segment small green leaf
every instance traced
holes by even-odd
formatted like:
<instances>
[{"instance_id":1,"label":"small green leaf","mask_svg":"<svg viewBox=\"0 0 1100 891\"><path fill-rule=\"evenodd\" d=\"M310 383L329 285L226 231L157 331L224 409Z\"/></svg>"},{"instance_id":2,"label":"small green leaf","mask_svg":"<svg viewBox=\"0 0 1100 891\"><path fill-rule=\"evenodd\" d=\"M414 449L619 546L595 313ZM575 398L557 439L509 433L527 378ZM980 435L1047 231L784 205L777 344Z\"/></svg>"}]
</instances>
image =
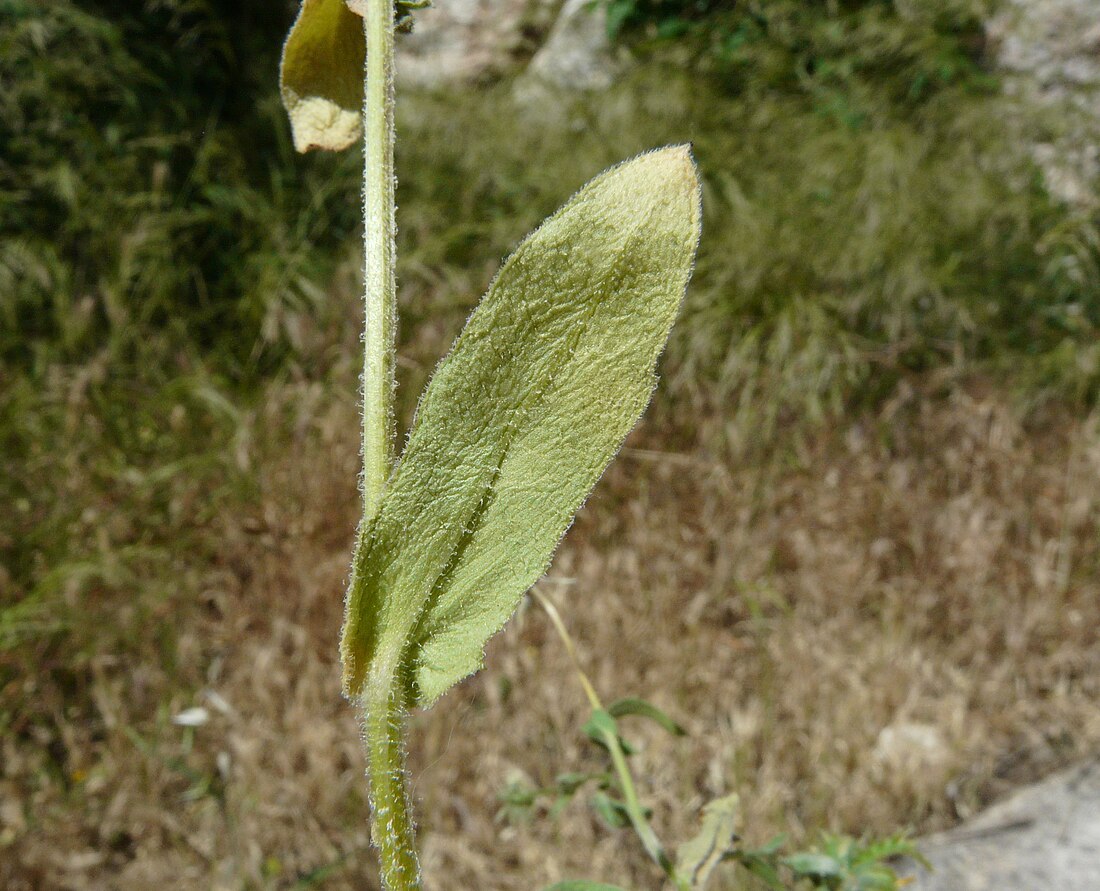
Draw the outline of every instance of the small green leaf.
<instances>
[{"instance_id":1,"label":"small green leaf","mask_svg":"<svg viewBox=\"0 0 1100 891\"><path fill-rule=\"evenodd\" d=\"M787 885L783 881L777 869L773 858L759 857L755 855L737 856L738 862L750 873L760 879L770 891L788 891Z\"/></svg>"},{"instance_id":2,"label":"small green leaf","mask_svg":"<svg viewBox=\"0 0 1100 891\"><path fill-rule=\"evenodd\" d=\"M447 689L480 667L485 643L506 622L524 593L543 574L571 519L648 403L655 381L655 365L677 313L689 277L699 233L699 186L688 148L680 145L643 155L598 176L521 244L506 262L422 397L405 452L356 548L342 643L346 693L359 696L368 674L376 684L391 685L399 674L408 680L409 704L430 705Z\"/></svg>"},{"instance_id":3,"label":"small green leaf","mask_svg":"<svg viewBox=\"0 0 1100 891\"><path fill-rule=\"evenodd\" d=\"M304 0L284 46L280 72L280 90L291 124L295 148L302 153L314 148L339 150L350 146L360 136L364 77L365 39L362 19L346 7L344 0Z\"/></svg>"},{"instance_id":4,"label":"small green leaf","mask_svg":"<svg viewBox=\"0 0 1100 891\"><path fill-rule=\"evenodd\" d=\"M616 721L605 709L595 709L581 729L592 741L605 746L608 737L614 738L618 736L618 729Z\"/></svg>"},{"instance_id":5,"label":"small green leaf","mask_svg":"<svg viewBox=\"0 0 1100 891\"><path fill-rule=\"evenodd\" d=\"M700 891L705 887L714 869L733 852L738 839L737 826L740 813L739 798L735 793L712 801L704 807L700 830L694 837L681 845L677 853L677 873L689 880L693 889Z\"/></svg>"},{"instance_id":6,"label":"small green leaf","mask_svg":"<svg viewBox=\"0 0 1100 891\"><path fill-rule=\"evenodd\" d=\"M590 799L590 805L600 818L612 829L618 829L628 826L630 822L629 814L622 803L612 798L603 792L596 792Z\"/></svg>"},{"instance_id":7,"label":"small green leaf","mask_svg":"<svg viewBox=\"0 0 1100 891\"><path fill-rule=\"evenodd\" d=\"M907 857L914 860L927 869L932 869L931 864L923 856L912 841L905 834L898 834L881 840L858 844L852 859L855 865L883 862L896 857Z\"/></svg>"},{"instance_id":8,"label":"small green leaf","mask_svg":"<svg viewBox=\"0 0 1100 891\"><path fill-rule=\"evenodd\" d=\"M580 773L562 773L557 776L555 780L555 784L560 793L564 795L571 795L593 778L590 774Z\"/></svg>"},{"instance_id":9,"label":"small green leaf","mask_svg":"<svg viewBox=\"0 0 1100 891\"><path fill-rule=\"evenodd\" d=\"M607 707L607 712L613 717L617 718L629 715L643 717L653 721L670 733L677 736L686 736L686 730L660 709L652 704L640 698L628 697L616 701Z\"/></svg>"},{"instance_id":10,"label":"small green leaf","mask_svg":"<svg viewBox=\"0 0 1100 891\"><path fill-rule=\"evenodd\" d=\"M595 743L606 749L610 748L609 743L609 738L617 739L624 754L629 756L637 753L638 749L622 736L618 731L618 724L611 716L608 711L600 709L593 712L589 719L582 727L582 731Z\"/></svg>"},{"instance_id":11,"label":"small green leaf","mask_svg":"<svg viewBox=\"0 0 1100 891\"><path fill-rule=\"evenodd\" d=\"M786 842L786 837L783 833L773 837L763 845L756 848L750 849L744 852L746 856L771 857L776 856Z\"/></svg>"},{"instance_id":12,"label":"small green leaf","mask_svg":"<svg viewBox=\"0 0 1100 891\"><path fill-rule=\"evenodd\" d=\"M888 867L883 866L857 870L853 876L854 883L850 878L848 884L852 891L897 891L899 884L898 876Z\"/></svg>"},{"instance_id":13,"label":"small green leaf","mask_svg":"<svg viewBox=\"0 0 1100 891\"><path fill-rule=\"evenodd\" d=\"M842 876L843 864L835 858L825 854L807 852L794 854L783 859L783 863L799 877L822 878L834 878Z\"/></svg>"},{"instance_id":14,"label":"small green leaf","mask_svg":"<svg viewBox=\"0 0 1100 891\"><path fill-rule=\"evenodd\" d=\"M541 791L517 781L508 784L498 797L505 804L512 806L528 808L537 801Z\"/></svg>"},{"instance_id":15,"label":"small green leaf","mask_svg":"<svg viewBox=\"0 0 1100 891\"><path fill-rule=\"evenodd\" d=\"M621 887L583 880L571 880L555 884L543 890L546 891L625 891Z\"/></svg>"}]
</instances>

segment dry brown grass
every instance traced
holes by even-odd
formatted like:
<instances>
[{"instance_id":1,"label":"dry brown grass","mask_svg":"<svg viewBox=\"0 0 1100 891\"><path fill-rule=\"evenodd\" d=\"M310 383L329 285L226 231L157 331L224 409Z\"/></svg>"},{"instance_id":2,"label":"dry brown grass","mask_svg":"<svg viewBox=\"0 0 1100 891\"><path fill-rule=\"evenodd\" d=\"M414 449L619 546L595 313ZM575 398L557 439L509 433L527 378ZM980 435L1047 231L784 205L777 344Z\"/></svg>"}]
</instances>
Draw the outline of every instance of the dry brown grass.
<instances>
[{"instance_id":1,"label":"dry brown grass","mask_svg":"<svg viewBox=\"0 0 1100 891\"><path fill-rule=\"evenodd\" d=\"M639 726L641 789L667 839L684 837L705 799L733 789L742 793L748 838L761 841L780 830L799 838L825 827L857 834L943 828L997 794L1100 747L1100 581L1100 422L1053 411L1025 425L996 391L956 387L947 395L904 385L882 412L819 434L774 460L735 467L690 444L671 454L660 408L638 431L577 522L542 589L561 606L595 684L604 696L643 695L684 721L692 736L679 742ZM183 594L156 620L175 625L176 671L154 667L152 634L130 654L96 653L76 692L93 705L78 714L62 690L25 687L41 711L55 713L58 737L26 735L0 740L0 885L6 889L375 888L356 721L339 694L335 644L356 501L357 425L350 399L335 401L315 384L285 385L253 419L263 495L249 516L224 517L210 534L221 542L219 564L180 583ZM525 608L489 648L487 669L411 722L411 764L428 888L532 889L564 877L602 878L649 889L660 883L630 835L606 832L578 800L560 817L511 826L495 819L498 792L517 774L543 785L558 773L600 763L579 732L586 708L566 657L542 613ZM170 723L171 715L196 704L210 709L211 721L193 732ZM291 439L264 435L269 425L289 414ZM65 751L66 776L51 775L51 746ZM313 884L295 882L328 866ZM352 362L336 378L353 380Z\"/></svg>"}]
</instances>

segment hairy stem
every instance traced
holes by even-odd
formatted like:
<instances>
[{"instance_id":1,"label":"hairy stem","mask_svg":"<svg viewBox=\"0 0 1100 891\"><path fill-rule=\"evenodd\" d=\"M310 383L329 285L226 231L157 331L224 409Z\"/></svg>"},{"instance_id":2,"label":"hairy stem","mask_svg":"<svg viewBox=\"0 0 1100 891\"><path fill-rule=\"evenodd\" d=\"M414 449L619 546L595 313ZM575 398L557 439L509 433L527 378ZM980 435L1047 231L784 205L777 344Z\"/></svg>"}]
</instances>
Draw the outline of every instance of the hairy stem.
<instances>
[{"instance_id":1,"label":"hairy stem","mask_svg":"<svg viewBox=\"0 0 1100 891\"><path fill-rule=\"evenodd\" d=\"M364 112L364 185L365 317L363 391L363 488L365 520L373 515L392 465L394 432L393 401L394 388L394 341L396 324L394 126L394 13L392 0L368 0L364 23L367 45Z\"/></svg>"},{"instance_id":2,"label":"hairy stem","mask_svg":"<svg viewBox=\"0 0 1100 891\"><path fill-rule=\"evenodd\" d=\"M377 508L393 459L394 336L396 321L395 250L394 105L394 0L367 0L364 24L367 46L364 111L364 184L365 318L363 392L363 481L364 515L358 547L364 547L367 524ZM405 707L401 686L391 671L372 678L362 701L369 776L373 840L378 849L383 886L388 891L420 891L420 872L409 805L404 761Z\"/></svg>"},{"instance_id":3,"label":"hairy stem","mask_svg":"<svg viewBox=\"0 0 1100 891\"><path fill-rule=\"evenodd\" d=\"M369 763L370 794L373 818L372 838L378 849L383 887L389 891L420 891L420 869L416 851L414 827L410 816L404 759L405 707L398 685L388 678L380 683L369 683L363 703L365 711L364 727Z\"/></svg>"}]
</instances>

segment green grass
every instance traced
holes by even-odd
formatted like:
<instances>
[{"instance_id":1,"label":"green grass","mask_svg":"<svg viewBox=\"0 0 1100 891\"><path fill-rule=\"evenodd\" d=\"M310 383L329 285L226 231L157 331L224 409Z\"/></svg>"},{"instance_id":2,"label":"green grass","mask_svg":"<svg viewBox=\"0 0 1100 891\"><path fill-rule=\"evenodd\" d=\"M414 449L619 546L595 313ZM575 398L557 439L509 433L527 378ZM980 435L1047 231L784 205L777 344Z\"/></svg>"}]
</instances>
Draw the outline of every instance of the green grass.
<instances>
[{"instance_id":1,"label":"green grass","mask_svg":"<svg viewBox=\"0 0 1100 891\"><path fill-rule=\"evenodd\" d=\"M406 418L442 344L455 333L509 247L598 169L653 145L691 139L705 179L705 233L694 281L665 363L664 392L687 427L704 426L738 450L767 447L778 430L802 429L886 397L905 375L930 375L945 383L970 375L992 375L1029 400L1092 401L1100 381L1097 219L1052 205L1025 153L1006 101L979 89L945 90L903 116L887 101L855 128L799 92L729 96L696 80L645 68L606 97L524 111L503 88L460 97L406 96L400 123L399 179L401 336L406 359L401 397ZM356 202L353 153L339 161L288 156L283 124L272 115L263 183L249 181L216 133L195 150L202 175L165 192L107 195L123 209L84 198L85 228L101 240L95 264L66 263L34 229L4 247L9 282L17 282L0 395L5 501L16 508L0 519L6 640L53 626L34 604L73 574L118 590L131 563L150 581L163 573L147 556L151 547L172 548L181 535L171 518L173 480L223 479L238 413L249 405L257 381L281 368L322 378L350 311L327 300L327 281L347 243ZM106 538L96 510L140 531ZM201 232L205 247L185 236Z\"/></svg>"},{"instance_id":2,"label":"green grass","mask_svg":"<svg viewBox=\"0 0 1100 891\"><path fill-rule=\"evenodd\" d=\"M95 14L81 3L2 0L0 9L0 141L0 442L0 500L9 507L0 521L0 654L0 688L29 664L69 671L87 647L106 648L142 628L150 612L183 597L181 581L214 558L208 522L255 491L238 447L262 382L306 368L314 354L304 339L334 313L327 289L357 225L354 158L316 158L302 165L292 150L274 87L282 24L266 3L246 2L223 14L192 0L98 4Z\"/></svg>"},{"instance_id":3,"label":"green grass","mask_svg":"<svg viewBox=\"0 0 1100 891\"><path fill-rule=\"evenodd\" d=\"M775 426L818 422L885 397L905 374L992 375L1027 399L1094 400L1100 380L1097 219L1058 207L1047 197L1021 140L1027 131L1003 123L1016 117L1009 103L986 90L950 89L903 115L885 101L858 127L838 118L809 94L722 95L673 72L644 72L596 105L560 108L561 129L533 127L504 91L469 100L457 115L448 99L415 101L406 106L403 190L406 301L412 326L429 315L471 306L493 261L511 242L593 171L655 144L691 140L704 177L704 234L697 271L666 364L673 397L731 424L731 436L768 439Z\"/></svg>"},{"instance_id":4,"label":"green grass","mask_svg":"<svg viewBox=\"0 0 1100 891\"><path fill-rule=\"evenodd\" d=\"M3 0L0 33L0 140L5 146L0 177L0 363L34 372L56 363L82 362L98 354L129 368L135 351L152 336L162 340L168 351L184 349L239 380L271 370L294 348L294 316L318 313L334 254L354 231L359 217L353 202L338 202L354 174L345 158L322 158L303 166L294 158L274 87L283 22L259 1L236 4L232 14L219 14L193 0L100 5L96 15L79 3Z\"/></svg>"}]
</instances>

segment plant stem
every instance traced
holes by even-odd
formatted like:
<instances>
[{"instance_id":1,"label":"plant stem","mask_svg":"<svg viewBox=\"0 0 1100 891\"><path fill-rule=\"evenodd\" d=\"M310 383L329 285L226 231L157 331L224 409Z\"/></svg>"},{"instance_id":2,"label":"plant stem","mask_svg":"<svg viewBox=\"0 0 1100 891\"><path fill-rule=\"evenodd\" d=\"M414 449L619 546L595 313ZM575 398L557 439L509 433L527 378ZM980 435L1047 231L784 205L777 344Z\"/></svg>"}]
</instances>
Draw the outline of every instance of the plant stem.
<instances>
[{"instance_id":1,"label":"plant stem","mask_svg":"<svg viewBox=\"0 0 1100 891\"><path fill-rule=\"evenodd\" d=\"M638 797L630 768L618 737L614 734L606 731L600 734L610 754L623 794L623 804L635 832L650 858L658 864L672 882L682 891L688 891L689 887L676 872L675 867L645 815Z\"/></svg>"},{"instance_id":2,"label":"plant stem","mask_svg":"<svg viewBox=\"0 0 1100 891\"><path fill-rule=\"evenodd\" d=\"M393 396L395 387L394 350L396 320L394 126L394 13L392 0L368 0L364 25L367 45L364 111L364 187L365 317L363 391L363 488L365 521L373 515L391 468L394 433Z\"/></svg>"},{"instance_id":3,"label":"plant stem","mask_svg":"<svg viewBox=\"0 0 1100 891\"><path fill-rule=\"evenodd\" d=\"M363 547L366 527L377 508L391 469L393 454L394 336L396 324L394 126L394 0L367 0L364 24L367 46L364 109L364 189L365 317L363 391L363 480L364 516L358 546ZM407 791L404 759L405 705L402 687L396 680L396 672L385 671L370 679L362 700L372 816L372 839L378 848L383 886L388 891L420 891L420 873Z\"/></svg>"},{"instance_id":4,"label":"plant stem","mask_svg":"<svg viewBox=\"0 0 1100 891\"><path fill-rule=\"evenodd\" d=\"M389 891L420 891L420 869L416 851L414 827L410 816L404 759L405 709L398 685L387 677L380 683L369 682L364 700L365 714L364 726L368 757L372 816L372 838L378 849L383 887Z\"/></svg>"}]
</instances>

